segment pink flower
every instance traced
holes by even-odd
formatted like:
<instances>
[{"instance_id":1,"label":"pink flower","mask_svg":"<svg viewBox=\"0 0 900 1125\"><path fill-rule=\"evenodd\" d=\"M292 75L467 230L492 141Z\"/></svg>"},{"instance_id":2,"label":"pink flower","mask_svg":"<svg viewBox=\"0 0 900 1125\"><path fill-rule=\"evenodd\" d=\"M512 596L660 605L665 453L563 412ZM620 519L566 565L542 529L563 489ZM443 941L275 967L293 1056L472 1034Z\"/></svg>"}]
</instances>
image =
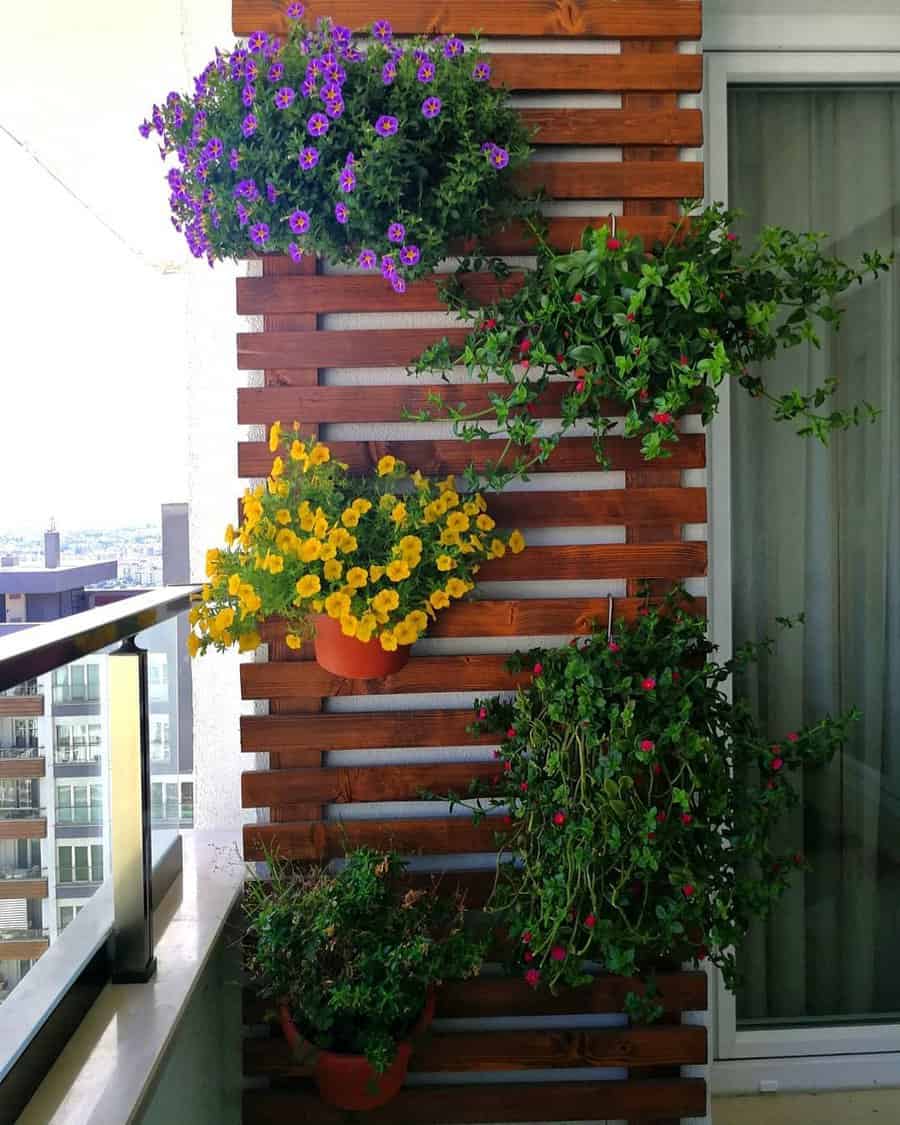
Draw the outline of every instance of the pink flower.
<instances>
[{"instance_id":1,"label":"pink flower","mask_svg":"<svg viewBox=\"0 0 900 1125\"><path fill-rule=\"evenodd\" d=\"M691 824L693 819L692 815L688 813L683 813L681 816L681 821L683 825L687 826Z\"/></svg>"},{"instance_id":2,"label":"pink flower","mask_svg":"<svg viewBox=\"0 0 900 1125\"><path fill-rule=\"evenodd\" d=\"M607 238L607 248L611 250L617 250L621 248L621 241L617 238Z\"/></svg>"},{"instance_id":3,"label":"pink flower","mask_svg":"<svg viewBox=\"0 0 900 1125\"><path fill-rule=\"evenodd\" d=\"M595 915L591 912L584 920L584 924L586 928L591 929L595 927L596 923L596 919Z\"/></svg>"},{"instance_id":4,"label":"pink flower","mask_svg":"<svg viewBox=\"0 0 900 1125\"><path fill-rule=\"evenodd\" d=\"M737 237L734 233L730 232L728 232L726 236L727 240L730 241L734 241L738 238Z\"/></svg>"},{"instance_id":5,"label":"pink flower","mask_svg":"<svg viewBox=\"0 0 900 1125\"><path fill-rule=\"evenodd\" d=\"M504 772L508 773L512 771L512 762L508 760L504 762Z\"/></svg>"},{"instance_id":6,"label":"pink flower","mask_svg":"<svg viewBox=\"0 0 900 1125\"><path fill-rule=\"evenodd\" d=\"M508 827L512 825L512 817L506 814L503 818L503 822L504 826Z\"/></svg>"},{"instance_id":7,"label":"pink flower","mask_svg":"<svg viewBox=\"0 0 900 1125\"><path fill-rule=\"evenodd\" d=\"M630 312L626 315L626 320L631 323L635 321L635 314Z\"/></svg>"},{"instance_id":8,"label":"pink flower","mask_svg":"<svg viewBox=\"0 0 900 1125\"><path fill-rule=\"evenodd\" d=\"M529 338L525 338L520 342L519 346L519 350L521 354L526 354L530 351L532 346L532 342Z\"/></svg>"},{"instance_id":9,"label":"pink flower","mask_svg":"<svg viewBox=\"0 0 900 1125\"><path fill-rule=\"evenodd\" d=\"M615 653L620 652L620 647L615 641L611 641L608 645L608 651Z\"/></svg>"},{"instance_id":10,"label":"pink flower","mask_svg":"<svg viewBox=\"0 0 900 1125\"><path fill-rule=\"evenodd\" d=\"M524 973L524 978L527 984L534 988L538 986L540 979L540 972L536 969L531 968Z\"/></svg>"},{"instance_id":11,"label":"pink flower","mask_svg":"<svg viewBox=\"0 0 900 1125\"><path fill-rule=\"evenodd\" d=\"M661 412L657 412L652 415L652 419L655 423L663 425L664 424L668 424L672 422L672 416L669 412L663 411Z\"/></svg>"},{"instance_id":12,"label":"pink flower","mask_svg":"<svg viewBox=\"0 0 900 1125\"><path fill-rule=\"evenodd\" d=\"M511 740L514 739L516 735L516 731L514 727L510 727L506 733L506 737Z\"/></svg>"},{"instance_id":13,"label":"pink flower","mask_svg":"<svg viewBox=\"0 0 900 1125\"><path fill-rule=\"evenodd\" d=\"M573 295L573 302L577 304L581 304L583 300L583 296L580 292Z\"/></svg>"},{"instance_id":14,"label":"pink flower","mask_svg":"<svg viewBox=\"0 0 900 1125\"><path fill-rule=\"evenodd\" d=\"M792 743L796 743L799 737L796 732L789 732L786 737L787 741Z\"/></svg>"},{"instance_id":15,"label":"pink flower","mask_svg":"<svg viewBox=\"0 0 900 1125\"><path fill-rule=\"evenodd\" d=\"M558 810L553 816L552 820L554 825L559 826L563 826L566 821L566 814L562 810Z\"/></svg>"},{"instance_id":16,"label":"pink flower","mask_svg":"<svg viewBox=\"0 0 900 1125\"><path fill-rule=\"evenodd\" d=\"M667 819L667 815L664 811L657 814L656 819L657 823L664 823Z\"/></svg>"},{"instance_id":17,"label":"pink flower","mask_svg":"<svg viewBox=\"0 0 900 1125\"><path fill-rule=\"evenodd\" d=\"M681 366L687 366L689 361L687 356L683 353L679 357L679 362Z\"/></svg>"},{"instance_id":18,"label":"pink flower","mask_svg":"<svg viewBox=\"0 0 900 1125\"><path fill-rule=\"evenodd\" d=\"M565 947L557 945L552 948L551 953L551 959L557 962L561 962L566 959L567 952Z\"/></svg>"},{"instance_id":19,"label":"pink flower","mask_svg":"<svg viewBox=\"0 0 900 1125\"><path fill-rule=\"evenodd\" d=\"M687 899L693 896L695 892L695 887L691 884L685 884L682 888L682 892Z\"/></svg>"},{"instance_id":20,"label":"pink flower","mask_svg":"<svg viewBox=\"0 0 900 1125\"><path fill-rule=\"evenodd\" d=\"M543 665L539 662L534 665L533 669L533 673L534 677L541 677L543 670Z\"/></svg>"},{"instance_id":21,"label":"pink flower","mask_svg":"<svg viewBox=\"0 0 900 1125\"><path fill-rule=\"evenodd\" d=\"M524 962L529 963L534 960L534 954L530 950L526 950L523 956Z\"/></svg>"},{"instance_id":22,"label":"pink flower","mask_svg":"<svg viewBox=\"0 0 900 1125\"><path fill-rule=\"evenodd\" d=\"M532 939L532 935L530 931L523 932L521 940L522 940L523 944L530 944Z\"/></svg>"},{"instance_id":23,"label":"pink flower","mask_svg":"<svg viewBox=\"0 0 900 1125\"><path fill-rule=\"evenodd\" d=\"M585 384L584 380L579 380L576 384L576 389L575 387L577 393L582 393L585 389Z\"/></svg>"},{"instance_id":24,"label":"pink flower","mask_svg":"<svg viewBox=\"0 0 900 1125\"><path fill-rule=\"evenodd\" d=\"M488 713L486 708L483 707L479 709L478 716L479 720L483 720L487 718Z\"/></svg>"},{"instance_id":25,"label":"pink flower","mask_svg":"<svg viewBox=\"0 0 900 1125\"><path fill-rule=\"evenodd\" d=\"M521 782L519 787L521 792L528 792L528 783L525 781Z\"/></svg>"},{"instance_id":26,"label":"pink flower","mask_svg":"<svg viewBox=\"0 0 900 1125\"><path fill-rule=\"evenodd\" d=\"M781 770L784 764L783 758L779 757L774 757L770 763L770 767L773 772L777 772Z\"/></svg>"},{"instance_id":27,"label":"pink flower","mask_svg":"<svg viewBox=\"0 0 900 1125\"><path fill-rule=\"evenodd\" d=\"M646 739L640 743L640 750L643 752L648 753L652 752L655 748L655 744L652 740Z\"/></svg>"},{"instance_id":28,"label":"pink flower","mask_svg":"<svg viewBox=\"0 0 900 1125\"><path fill-rule=\"evenodd\" d=\"M655 678L651 677L647 677L642 680L641 684L642 688L646 691L653 691L656 686L656 682Z\"/></svg>"}]
</instances>

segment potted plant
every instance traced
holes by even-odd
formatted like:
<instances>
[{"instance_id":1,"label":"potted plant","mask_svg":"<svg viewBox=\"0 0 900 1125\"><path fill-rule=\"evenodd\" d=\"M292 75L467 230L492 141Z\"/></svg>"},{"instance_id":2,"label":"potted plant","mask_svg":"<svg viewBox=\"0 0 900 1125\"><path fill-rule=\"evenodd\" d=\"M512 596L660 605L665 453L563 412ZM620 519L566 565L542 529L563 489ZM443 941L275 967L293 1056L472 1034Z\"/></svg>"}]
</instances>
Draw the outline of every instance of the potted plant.
<instances>
[{"instance_id":1,"label":"potted plant","mask_svg":"<svg viewBox=\"0 0 900 1125\"><path fill-rule=\"evenodd\" d=\"M452 476L435 485L390 454L379 459L375 475L350 476L347 465L332 459L329 447L313 439L301 441L296 428L283 434L278 421L270 428L269 449L275 455L268 481L245 492L242 525L225 529L226 549L209 551L202 603L192 608L189 648L193 656L212 645L221 651L236 643L243 652L260 645L259 623L275 616L285 619L287 646L300 649L304 637L314 633L316 657L321 666L339 675L359 679L382 677L404 666L411 647L438 613L472 589L482 561L525 548L520 532L498 533L481 493L458 493Z\"/></svg>"},{"instance_id":2,"label":"potted plant","mask_svg":"<svg viewBox=\"0 0 900 1125\"><path fill-rule=\"evenodd\" d=\"M576 985L585 981L584 961L597 962L610 972L631 976L659 964L707 958L719 966L729 987L736 981L735 952L753 917L765 914L788 886L791 871L805 864L802 854L783 854L772 844L772 827L798 797L788 778L793 771L827 762L845 739L856 710L782 735L773 745L741 701L731 702L724 689L734 672L756 657L763 646L745 648L733 661L717 662L703 619L690 613L679 594L608 635L605 631L556 650L537 650L517 658L516 668L531 668L532 680L513 697L478 702L475 731L500 731L497 777L486 791L475 786L469 803L479 817L490 807L505 806L508 818L500 842L502 859L490 906L511 937L515 970L532 986ZM654 1015L652 1004L631 996L633 1014Z\"/></svg>"},{"instance_id":3,"label":"potted plant","mask_svg":"<svg viewBox=\"0 0 900 1125\"><path fill-rule=\"evenodd\" d=\"M259 30L231 52L219 52L195 80L193 94L170 93L139 127L143 137L157 136L162 156L176 155L178 163L167 172L173 221L195 256L213 261L261 252L282 252L298 260L306 252L380 273L401 294L408 280L429 271L450 252L453 240L480 235L523 208L516 206L513 174L529 157L528 133L503 90L491 84L491 66L477 44L467 46L456 35L395 41L388 21L375 20L367 43L355 42L350 29L321 18L312 28L303 19L303 4L295 0L287 6L289 30L284 40Z\"/></svg>"},{"instance_id":4,"label":"potted plant","mask_svg":"<svg viewBox=\"0 0 900 1125\"><path fill-rule=\"evenodd\" d=\"M334 874L321 868L293 867L270 859L271 882L248 882L244 904L248 927L248 967L259 994L277 1002L281 1024L294 1053L313 1061L313 1073L324 1101L347 1110L373 1109L393 1098L403 1084L412 1048L411 1035L427 1026L434 1009L434 990L443 980L468 977L478 973L485 943L467 932L463 924L464 904L461 897L446 898L432 890L413 890L403 881L404 864L396 854L363 849L350 853L345 866Z\"/></svg>"},{"instance_id":5,"label":"potted plant","mask_svg":"<svg viewBox=\"0 0 900 1125\"><path fill-rule=\"evenodd\" d=\"M825 442L832 432L874 417L877 411L865 403L847 410L822 409L836 388L836 378L808 393L797 390L774 396L749 365L808 340L818 345L817 322L837 328L842 312L836 297L869 274L876 277L891 263L878 252L864 254L859 266L849 266L822 251L823 234L800 234L778 227L765 228L752 251L744 254L731 227L739 214L715 204L680 220L668 241L645 250L639 238L620 238L607 226L585 229L580 249L559 253L537 234L538 264L515 293L486 308L476 304L462 283L469 263L443 289L448 308L474 325L462 349L452 348L445 338L422 353L410 373L432 376L461 364L480 382L500 376L511 391L491 395L491 405L476 414L451 405L437 412L453 420L456 435L468 440L504 436L510 439L499 462L490 467L485 479L495 489L548 458L565 434L586 425L593 434L599 463L606 464L602 441L614 425L614 416L624 416L624 435L639 438L645 460L669 456L680 416L699 407L706 423L717 411L719 385L733 378L754 397L768 401L776 420L795 422L801 435L813 435ZM493 270L502 277L509 273L506 264L495 260Z\"/></svg>"}]
</instances>

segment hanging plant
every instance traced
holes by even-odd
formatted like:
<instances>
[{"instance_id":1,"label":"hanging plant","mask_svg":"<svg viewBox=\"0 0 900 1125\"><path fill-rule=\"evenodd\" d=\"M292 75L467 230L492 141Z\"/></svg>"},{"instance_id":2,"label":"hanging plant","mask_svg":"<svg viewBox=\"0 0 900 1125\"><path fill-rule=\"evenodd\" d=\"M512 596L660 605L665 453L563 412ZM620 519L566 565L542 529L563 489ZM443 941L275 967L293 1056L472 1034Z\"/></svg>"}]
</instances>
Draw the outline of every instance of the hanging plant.
<instances>
[{"instance_id":1,"label":"hanging plant","mask_svg":"<svg viewBox=\"0 0 900 1125\"><path fill-rule=\"evenodd\" d=\"M456 36L395 41L388 21L376 20L366 45L355 44L350 29L321 18L312 29L304 22L301 2L287 5L290 28L284 41L259 30L231 52L219 52L196 79L194 95L171 93L139 127L143 136L158 135L163 157L176 153L179 164L167 173L174 224L184 234L193 255L213 261L262 251L286 253L297 261L306 252L382 274L397 292L446 257L454 240L482 234L516 211L513 173L529 158L528 134L502 89L490 84L491 66L476 44L468 46Z\"/></svg>"},{"instance_id":2,"label":"hanging plant","mask_svg":"<svg viewBox=\"0 0 900 1125\"><path fill-rule=\"evenodd\" d=\"M319 662L336 673L364 678L396 671L435 616L473 589L482 562L525 549L520 532L499 533L480 493L459 494L452 476L435 485L391 455L382 456L373 475L350 476L347 465L333 459L329 447L312 439L301 441L295 429L283 434L277 421L270 430L269 449L275 455L267 482L244 492L242 526L226 528L226 549L207 552L207 583L202 590L202 604L191 608L192 631L187 641L192 655L237 644L242 652L260 645L259 623L275 616L285 620L287 646L297 650L314 633ZM347 648L333 655L343 636L358 660L371 661L374 654L401 654L383 668L363 664L360 669L335 666L334 661L346 658Z\"/></svg>"},{"instance_id":3,"label":"hanging plant","mask_svg":"<svg viewBox=\"0 0 900 1125\"><path fill-rule=\"evenodd\" d=\"M791 871L806 866L802 855L778 851L772 840L773 825L799 799L787 776L805 767L825 764L845 740L856 709L836 718L828 717L770 743L743 702L731 702L724 689L734 673L770 645L748 646L732 661L717 662L702 618L692 615L676 593L661 608L645 609L634 623L554 650L537 650L513 659L512 668L532 672L532 680L513 697L478 702L475 732L500 732L497 774L490 786L474 785L470 805L479 819L491 808L505 808L507 824L500 838L501 861L490 905L512 939L514 968L530 985L577 985L585 981L584 960L597 962L610 972L629 976L661 962L708 958L721 968L729 988L736 982L735 951L754 917L763 916L787 888Z\"/></svg>"},{"instance_id":4,"label":"hanging plant","mask_svg":"<svg viewBox=\"0 0 900 1125\"><path fill-rule=\"evenodd\" d=\"M607 465L602 442L623 415L625 435L640 439L644 459L671 456L670 445L678 440L677 420L697 408L706 423L717 413L719 385L733 378L752 396L769 402L775 420L796 423L798 433L827 441L832 432L875 417L877 411L867 402L842 411L826 408L838 382L833 377L809 393L797 390L775 395L749 366L807 341L818 347L817 322L837 328L842 314L835 299L850 286L887 269L891 261L876 251L864 254L859 266L849 266L822 251L823 234L795 233L780 227L765 227L754 250L744 253L730 228L738 213L714 204L675 225L671 238L646 252L639 238L615 238L608 227L585 229L580 250L560 254L540 237L537 264L517 291L489 307L476 306L463 284L470 262L442 290L449 309L475 325L462 348L453 348L445 338L421 354L410 373L445 376L454 365L463 365L471 379L502 381L483 411L443 405L439 392L433 396L433 409L409 417L424 420L437 416L452 418L455 434L466 440L507 438L501 457L488 465L485 477L495 489L548 459L564 435L585 426L593 436L599 463ZM498 277L508 276L508 267L496 261L491 264Z\"/></svg>"}]
</instances>

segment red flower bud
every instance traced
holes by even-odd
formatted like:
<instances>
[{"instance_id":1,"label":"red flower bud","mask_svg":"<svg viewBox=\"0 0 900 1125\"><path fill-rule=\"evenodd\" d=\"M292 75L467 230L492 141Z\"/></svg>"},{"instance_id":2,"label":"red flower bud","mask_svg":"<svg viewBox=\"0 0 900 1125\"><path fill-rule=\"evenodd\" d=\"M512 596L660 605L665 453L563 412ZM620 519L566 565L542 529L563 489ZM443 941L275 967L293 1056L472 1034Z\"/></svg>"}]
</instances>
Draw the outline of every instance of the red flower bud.
<instances>
[{"instance_id":1,"label":"red flower bud","mask_svg":"<svg viewBox=\"0 0 900 1125\"><path fill-rule=\"evenodd\" d=\"M503 818L503 824L508 827L512 825L512 817L506 814Z\"/></svg>"},{"instance_id":2,"label":"red flower bud","mask_svg":"<svg viewBox=\"0 0 900 1125\"><path fill-rule=\"evenodd\" d=\"M728 232L726 236L728 241L734 241L738 238L737 237L734 233L730 232Z\"/></svg>"},{"instance_id":3,"label":"red flower bud","mask_svg":"<svg viewBox=\"0 0 900 1125\"><path fill-rule=\"evenodd\" d=\"M543 671L543 667L542 663L538 662L533 666L533 675L536 677L540 677Z\"/></svg>"},{"instance_id":4,"label":"red flower bud","mask_svg":"<svg viewBox=\"0 0 900 1125\"><path fill-rule=\"evenodd\" d=\"M551 953L551 959L557 962L561 962L565 960L567 953L566 948L558 945L552 948Z\"/></svg>"},{"instance_id":5,"label":"red flower bud","mask_svg":"<svg viewBox=\"0 0 900 1125\"><path fill-rule=\"evenodd\" d=\"M687 356L683 352L679 358L679 362L681 366L688 366L689 361Z\"/></svg>"},{"instance_id":6,"label":"red flower bud","mask_svg":"<svg viewBox=\"0 0 900 1125\"><path fill-rule=\"evenodd\" d=\"M528 783L524 781L522 782L521 782L519 787L521 792L527 792L528 788Z\"/></svg>"},{"instance_id":7,"label":"red flower bud","mask_svg":"<svg viewBox=\"0 0 900 1125\"><path fill-rule=\"evenodd\" d=\"M497 323L494 318L490 318L484 322L484 329L491 330L495 328Z\"/></svg>"},{"instance_id":8,"label":"red flower bud","mask_svg":"<svg viewBox=\"0 0 900 1125\"><path fill-rule=\"evenodd\" d=\"M584 920L585 927L591 929L595 927L596 922L596 918L594 914L589 914Z\"/></svg>"},{"instance_id":9,"label":"red flower bud","mask_svg":"<svg viewBox=\"0 0 900 1125\"><path fill-rule=\"evenodd\" d=\"M495 760L499 759L501 755L499 749L495 749L492 751L492 755Z\"/></svg>"},{"instance_id":10,"label":"red flower bud","mask_svg":"<svg viewBox=\"0 0 900 1125\"><path fill-rule=\"evenodd\" d=\"M533 416L536 414L536 406L533 402L529 402L526 406L526 409L529 414Z\"/></svg>"},{"instance_id":11,"label":"red flower bud","mask_svg":"<svg viewBox=\"0 0 900 1125\"><path fill-rule=\"evenodd\" d=\"M607 248L614 251L621 248L621 241L617 238L607 238Z\"/></svg>"},{"instance_id":12,"label":"red flower bud","mask_svg":"<svg viewBox=\"0 0 900 1125\"><path fill-rule=\"evenodd\" d=\"M529 949L524 953L523 958L526 963L531 963L534 959L534 955Z\"/></svg>"},{"instance_id":13,"label":"red flower bud","mask_svg":"<svg viewBox=\"0 0 900 1125\"><path fill-rule=\"evenodd\" d=\"M510 740L516 738L516 729L513 727L509 727L506 733L506 737Z\"/></svg>"},{"instance_id":14,"label":"red flower bud","mask_svg":"<svg viewBox=\"0 0 900 1125\"><path fill-rule=\"evenodd\" d=\"M532 935L530 931L524 931L521 937L523 944L530 944L532 939Z\"/></svg>"},{"instance_id":15,"label":"red flower bud","mask_svg":"<svg viewBox=\"0 0 900 1125\"><path fill-rule=\"evenodd\" d=\"M802 866L804 862L804 857L802 853L795 853L793 857L792 856L793 861L796 866Z\"/></svg>"},{"instance_id":16,"label":"red flower bud","mask_svg":"<svg viewBox=\"0 0 900 1125\"><path fill-rule=\"evenodd\" d=\"M672 421L672 417L671 413L664 411L660 412L657 412L652 415L652 420L656 423L661 425L666 424L670 424Z\"/></svg>"},{"instance_id":17,"label":"red flower bud","mask_svg":"<svg viewBox=\"0 0 900 1125\"><path fill-rule=\"evenodd\" d=\"M561 353L557 353L556 357L556 362L561 365L564 363L565 356Z\"/></svg>"},{"instance_id":18,"label":"red flower bud","mask_svg":"<svg viewBox=\"0 0 900 1125\"><path fill-rule=\"evenodd\" d=\"M655 832L649 832L647 835L647 842L651 842L655 840L656 836Z\"/></svg>"},{"instance_id":19,"label":"red flower bud","mask_svg":"<svg viewBox=\"0 0 900 1125\"><path fill-rule=\"evenodd\" d=\"M583 300L583 296L580 292L573 295L573 302L577 304L581 304Z\"/></svg>"},{"instance_id":20,"label":"red flower bud","mask_svg":"<svg viewBox=\"0 0 900 1125\"><path fill-rule=\"evenodd\" d=\"M533 968L526 971L524 978L527 984L534 988L538 986L540 979L540 972L536 969Z\"/></svg>"},{"instance_id":21,"label":"red flower bud","mask_svg":"<svg viewBox=\"0 0 900 1125\"><path fill-rule=\"evenodd\" d=\"M653 767L653 771L654 775L659 776L662 772L662 767L659 763L655 763Z\"/></svg>"},{"instance_id":22,"label":"red flower bud","mask_svg":"<svg viewBox=\"0 0 900 1125\"><path fill-rule=\"evenodd\" d=\"M532 341L528 338L524 338L519 345L519 349L520 353L525 353L529 352L532 346Z\"/></svg>"},{"instance_id":23,"label":"red flower bud","mask_svg":"<svg viewBox=\"0 0 900 1125\"><path fill-rule=\"evenodd\" d=\"M576 393L582 393L585 389L585 383L583 380L579 380L576 384Z\"/></svg>"},{"instance_id":24,"label":"red flower bud","mask_svg":"<svg viewBox=\"0 0 900 1125\"><path fill-rule=\"evenodd\" d=\"M507 760L504 764L504 772L512 772L512 762Z\"/></svg>"},{"instance_id":25,"label":"red flower bud","mask_svg":"<svg viewBox=\"0 0 900 1125\"><path fill-rule=\"evenodd\" d=\"M626 320L631 323L635 321L635 317L634 313L629 312L626 316Z\"/></svg>"},{"instance_id":26,"label":"red flower bud","mask_svg":"<svg viewBox=\"0 0 900 1125\"><path fill-rule=\"evenodd\" d=\"M566 821L566 814L562 810L558 810L553 816L552 820L554 825L558 826L563 826Z\"/></svg>"},{"instance_id":27,"label":"red flower bud","mask_svg":"<svg viewBox=\"0 0 900 1125\"><path fill-rule=\"evenodd\" d=\"M688 813L683 813L680 818L683 825L688 826L692 823L693 819L692 815Z\"/></svg>"},{"instance_id":28,"label":"red flower bud","mask_svg":"<svg viewBox=\"0 0 900 1125\"><path fill-rule=\"evenodd\" d=\"M783 758L779 757L774 757L770 763L770 767L773 772L777 772L781 770L784 764Z\"/></svg>"},{"instance_id":29,"label":"red flower bud","mask_svg":"<svg viewBox=\"0 0 900 1125\"><path fill-rule=\"evenodd\" d=\"M656 686L656 682L655 678L651 677L647 677L642 680L641 684L642 688L646 691L650 691L654 690Z\"/></svg>"},{"instance_id":30,"label":"red flower bud","mask_svg":"<svg viewBox=\"0 0 900 1125\"><path fill-rule=\"evenodd\" d=\"M691 884L685 884L682 888L682 892L687 899L693 896L695 892L695 887Z\"/></svg>"},{"instance_id":31,"label":"red flower bud","mask_svg":"<svg viewBox=\"0 0 900 1125\"><path fill-rule=\"evenodd\" d=\"M656 818L657 823L664 823L667 819L667 814L664 812L660 812Z\"/></svg>"},{"instance_id":32,"label":"red flower bud","mask_svg":"<svg viewBox=\"0 0 900 1125\"><path fill-rule=\"evenodd\" d=\"M796 732L789 732L786 737L787 741L792 743L796 743L799 737Z\"/></svg>"},{"instance_id":33,"label":"red flower bud","mask_svg":"<svg viewBox=\"0 0 900 1125\"><path fill-rule=\"evenodd\" d=\"M483 707L479 709L478 716L479 720L483 720L487 718L488 713L486 708Z\"/></svg>"},{"instance_id":34,"label":"red flower bud","mask_svg":"<svg viewBox=\"0 0 900 1125\"><path fill-rule=\"evenodd\" d=\"M608 651L615 653L620 652L620 646L614 641L610 641L608 645Z\"/></svg>"},{"instance_id":35,"label":"red flower bud","mask_svg":"<svg viewBox=\"0 0 900 1125\"><path fill-rule=\"evenodd\" d=\"M643 752L648 753L652 752L655 748L655 743L651 740L645 739L640 742L640 750Z\"/></svg>"},{"instance_id":36,"label":"red flower bud","mask_svg":"<svg viewBox=\"0 0 900 1125\"><path fill-rule=\"evenodd\" d=\"M646 401L649 397L649 392L646 388L642 388L639 392L639 397L642 401Z\"/></svg>"}]
</instances>

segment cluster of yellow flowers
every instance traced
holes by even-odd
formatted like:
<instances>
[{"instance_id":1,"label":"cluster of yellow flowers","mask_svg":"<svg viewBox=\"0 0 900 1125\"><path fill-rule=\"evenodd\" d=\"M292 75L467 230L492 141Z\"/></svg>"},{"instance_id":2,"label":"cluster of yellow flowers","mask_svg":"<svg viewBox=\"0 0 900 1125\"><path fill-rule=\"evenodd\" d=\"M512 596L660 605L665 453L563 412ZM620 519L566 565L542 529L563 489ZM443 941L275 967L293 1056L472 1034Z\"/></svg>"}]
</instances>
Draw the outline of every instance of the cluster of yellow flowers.
<instances>
[{"instance_id":1,"label":"cluster of yellow flowers","mask_svg":"<svg viewBox=\"0 0 900 1125\"><path fill-rule=\"evenodd\" d=\"M269 434L269 449L275 455L268 481L244 492L242 525L225 529L226 550L209 550L201 604L192 607L189 646L192 656L212 645L222 650L236 643L243 652L260 644L259 623L276 615L288 621L287 645L298 649L314 615L325 614L340 622L342 633L365 643L376 639L387 652L413 643L427 630L429 619L474 588L474 579L483 561L524 550L524 539L517 530L506 536L498 532L481 493L458 493L452 475L435 485L391 455L382 456L373 475L351 477L347 465L333 460L329 447L314 440L304 441L275 422Z\"/></svg>"}]
</instances>

